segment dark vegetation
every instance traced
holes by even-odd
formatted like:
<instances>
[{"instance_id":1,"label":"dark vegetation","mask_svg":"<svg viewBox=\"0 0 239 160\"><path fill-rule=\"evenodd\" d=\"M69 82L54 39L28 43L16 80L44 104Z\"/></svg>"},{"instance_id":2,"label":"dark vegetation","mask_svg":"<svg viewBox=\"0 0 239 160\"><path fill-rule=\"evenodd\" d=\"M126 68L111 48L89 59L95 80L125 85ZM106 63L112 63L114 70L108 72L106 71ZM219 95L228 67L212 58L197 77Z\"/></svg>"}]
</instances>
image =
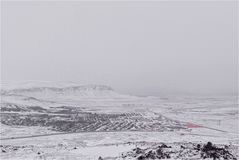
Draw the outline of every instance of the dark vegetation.
<instances>
[{"instance_id":1,"label":"dark vegetation","mask_svg":"<svg viewBox=\"0 0 239 160\"><path fill-rule=\"evenodd\" d=\"M85 112L81 111L78 107L66 106L59 107L46 109L39 106L21 106L13 104L4 104L1 108L1 123L8 125L33 126L41 126L48 127L55 131L68 132L93 131L156 131L171 131L183 129L187 129L184 125L177 121L172 120L160 115L157 117L147 117L142 114L138 113L131 113L111 114L95 113Z\"/></svg>"}]
</instances>

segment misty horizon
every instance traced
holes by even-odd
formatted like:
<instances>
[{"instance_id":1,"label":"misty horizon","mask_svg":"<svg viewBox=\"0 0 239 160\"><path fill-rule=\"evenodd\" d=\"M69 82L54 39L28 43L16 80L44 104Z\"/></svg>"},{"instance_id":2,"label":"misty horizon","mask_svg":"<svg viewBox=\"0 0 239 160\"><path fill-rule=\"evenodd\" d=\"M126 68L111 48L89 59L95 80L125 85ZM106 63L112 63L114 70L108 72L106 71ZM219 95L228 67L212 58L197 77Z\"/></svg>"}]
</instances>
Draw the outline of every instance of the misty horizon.
<instances>
[{"instance_id":1,"label":"misty horizon","mask_svg":"<svg viewBox=\"0 0 239 160\"><path fill-rule=\"evenodd\" d=\"M14 81L48 81L52 82L61 81L72 81L83 85L92 84L98 84L107 85L122 93L138 95L209 94L215 95L228 94L238 95L238 31L237 26L238 19L236 2L160 2L64 2L2 2L2 24L1 79L2 83Z\"/></svg>"}]
</instances>

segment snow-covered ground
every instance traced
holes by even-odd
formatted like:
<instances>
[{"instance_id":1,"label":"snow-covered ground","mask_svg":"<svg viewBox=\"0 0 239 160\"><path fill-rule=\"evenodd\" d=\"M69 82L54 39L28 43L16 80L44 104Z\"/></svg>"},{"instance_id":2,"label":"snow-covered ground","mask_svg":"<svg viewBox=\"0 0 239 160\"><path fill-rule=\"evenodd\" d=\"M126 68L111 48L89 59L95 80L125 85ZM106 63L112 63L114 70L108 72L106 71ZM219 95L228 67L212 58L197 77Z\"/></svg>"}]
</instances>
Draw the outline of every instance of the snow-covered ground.
<instances>
[{"instance_id":1,"label":"snow-covered ground","mask_svg":"<svg viewBox=\"0 0 239 160\"><path fill-rule=\"evenodd\" d=\"M164 132L160 133L154 132L117 132L115 133L84 133L43 137L20 139L14 139L5 141L1 141L3 146L11 146L12 148L6 149L7 153L2 153L1 155L3 159L69 159L98 159L98 156L111 158L118 157L123 153L127 152L138 146L144 147L144 143L162 143L160 142L169 143L173 143L177 142L186 143L188 142L193 143L205 143L209 141L214 142L221 144L230 145L230 141L228 141L228 135L222 135L213 136L203 135L183 134L172 132ZM18 149L14 152L14 146Z\"/></svg>"},{"instance_id":2,"label":"snow-covered ground","mask_svg":"<svg viewBox=\"0 0 239 160\"><path fill-rule=\"evenodd\" d=\"M118 93L108 86L99 85L94 85L80 86L74 83L64 84L37 84L27 83L22 86L2 87L1 94L1 159L62 159L98 159L100 155L103 159L111 159L120 158L122 154L128 152L139 145L151 143L205 143L209 141L213 142L213 144L239 146L238 115L238 97L233 96L215 97L140 97L129 95L123 95ZM53 122L56 123L62 121L72 122L71 127L75 125L74 121L81 122L79 118L83 118L84 123L91 123L86 127L85 133L67 133L66 129L63 133L55 128ZM96 118L96 123L92 123L87 117L92 117L93 114ZM123 128L123 131L115 130L114 124L118 124L118 128ZM154 126L159 129L155 130L149 130ZM32 123L25 122L27 117ZM38 117L44 117L39 123ZM181 126L175 130L175 125ZM18 119L18 117L24 117L25 119ZM55 121L45 121L51 119ZM120 119L120 124L116 123ZM100 130L96 128L102 126ZM133 123L138 124L135 127Z\"/></svg>"}]
</instances>

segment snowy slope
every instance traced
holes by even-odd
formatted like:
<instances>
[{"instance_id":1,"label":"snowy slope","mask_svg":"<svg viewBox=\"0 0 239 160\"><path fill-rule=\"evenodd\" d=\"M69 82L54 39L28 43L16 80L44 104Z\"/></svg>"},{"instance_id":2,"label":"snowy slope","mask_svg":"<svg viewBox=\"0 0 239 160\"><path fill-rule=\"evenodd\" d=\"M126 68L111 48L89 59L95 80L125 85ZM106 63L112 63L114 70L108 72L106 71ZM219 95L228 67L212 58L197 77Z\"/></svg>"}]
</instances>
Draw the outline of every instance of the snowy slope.
<instances>
[{"instance_id":1,"label":"snowy slope","mask_svg":"<svg viewBox=\"0 0 239 160\"><path fill-rule=\"evenodd\" d=\"M1 87L1 104L6 107L6 104L18 105L33 106L39 106L43 108L57 107L66 106L64 105L71 106L75 106L79 107L86 106L117 106L117 102L121 101L125 102L126 101L133 101L141 99L135 96L120 94L115 91L110 87L105 85L80 85L76 83L60 82L55 83L47 82L28 82L30 83L8 84L3 84Z\"/></svg>"},{"instance_id":2,"label":"snowy slope","mask_svg":"<svg viewBox=\"0 0 239 160\"><path fill-rule=\"evenodd\" d=\"M93 98L91 97L98 98L102 97L106 98L115 97L115 98L119 97L119 98L124 97L126 96L116 93L111 87L104 85L78 85L70 83L70 84L66 83L54 84L48 83L44 83L40 82L42 83L37 83L33 84L33 83L16 86L17 85L3 85L1 91L2 94L7 95L19 95L33 97L40 98L49 97L47 98L66 96L73 96L81 98Z\"/></svg>"}]
</instances>

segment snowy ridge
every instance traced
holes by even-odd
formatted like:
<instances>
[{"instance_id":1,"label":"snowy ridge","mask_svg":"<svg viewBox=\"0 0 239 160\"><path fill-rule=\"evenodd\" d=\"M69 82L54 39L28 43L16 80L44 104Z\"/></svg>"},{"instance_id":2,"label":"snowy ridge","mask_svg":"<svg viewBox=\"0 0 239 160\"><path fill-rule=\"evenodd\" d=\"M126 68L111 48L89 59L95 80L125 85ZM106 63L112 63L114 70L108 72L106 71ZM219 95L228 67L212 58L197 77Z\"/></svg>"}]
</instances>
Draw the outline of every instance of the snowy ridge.
<instances>
[{"instance_id":1,"label":"snowy ridge","mask_svg":"<svg viewBox=\"0 0 239 160\"><path fill-rule=\"evenodd\" d=\"M14 86L6 85L8 86L3 86L1 90L1 95L17 95L33 97L38 98L42 98L47 97L48 99L51 98L57 98L64 97L77 99L80 98L131 98L135 96L125 95L123 95L116 92L110 87L105 85L78 85L75 83L57 83L53 84L49 83L29 83L31 84L25 83L24 85Z\"/></svg>"},{"instance_id":2,"label":"snowy ridge","mask_svg":"<svg viewBox=\"0 0 239 160\"><path fill-rule=\"evenodd\" d=\"M1 89L6 90L22 89L33 88L50 87L48 88L52 87L61 88L73 86L80 86L80 84L79 83L71 82L59 82L43 81L25 81L21 82L2 82L1 85Z\"/></svg>"},{"instance_id":3,"label":"snowy ridge","mask_svg":"<svg viewBox=\"0 0 239 160\"><path fill-rule=\"evenodd\" d=\"M112 91L114 90L110 87L103 85L87 85L83 86L72 86L63 88L53 87L38 87L24 88L9 90L2 90L6 93L15 94L22 93L26 93L43 92L56 92L60 93L67 92L74 92L91 91Z\"/></svg>"}]
</instances>

